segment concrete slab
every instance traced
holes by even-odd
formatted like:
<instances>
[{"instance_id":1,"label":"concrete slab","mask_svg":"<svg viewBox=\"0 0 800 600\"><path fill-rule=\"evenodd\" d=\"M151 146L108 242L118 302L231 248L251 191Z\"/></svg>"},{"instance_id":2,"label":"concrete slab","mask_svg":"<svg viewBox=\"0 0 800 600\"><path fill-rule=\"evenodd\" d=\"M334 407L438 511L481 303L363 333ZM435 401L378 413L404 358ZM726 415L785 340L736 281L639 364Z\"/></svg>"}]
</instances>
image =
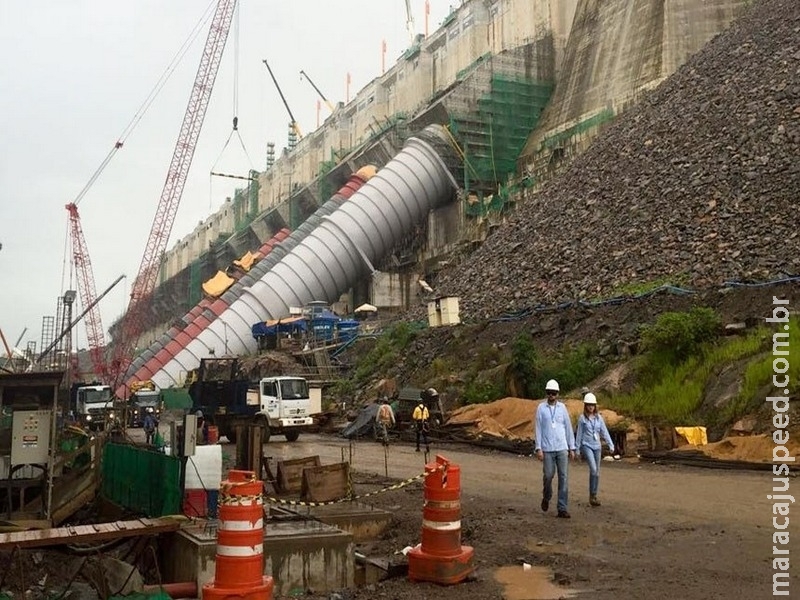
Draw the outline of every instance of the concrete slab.
<instances>
[{"instance_id":1,"label":"concrete slab","mask_svg":"<svg viewBox=\"0 0 800 600\"><path fill-rule=\"evenodd\" d=\"M295 522L268 523L264 540L265 574L273 577L275 585L274 591L277 596L286 595L299 590L312 590L316 593L324 593L354 586L354 569L353 534L317 521L293 521ZM195 581L199 588L214 578L216 549L216 528L199 520L166 537L161 568L166 580L176 582Z\"/></svg>"},{"instance_id":2,"label":"concrete slab","mask_svg":"<svg viewBox=\"0 0 800 600\"><path fill-rule=\"evenodd\" d=\"M317 507L308 507L306 514L326 524L337 527L352 534L355 542L377 539L389 526L392 516L390 512L365 504L356 502L345 502Z\"/></svg>"}]
</instances>

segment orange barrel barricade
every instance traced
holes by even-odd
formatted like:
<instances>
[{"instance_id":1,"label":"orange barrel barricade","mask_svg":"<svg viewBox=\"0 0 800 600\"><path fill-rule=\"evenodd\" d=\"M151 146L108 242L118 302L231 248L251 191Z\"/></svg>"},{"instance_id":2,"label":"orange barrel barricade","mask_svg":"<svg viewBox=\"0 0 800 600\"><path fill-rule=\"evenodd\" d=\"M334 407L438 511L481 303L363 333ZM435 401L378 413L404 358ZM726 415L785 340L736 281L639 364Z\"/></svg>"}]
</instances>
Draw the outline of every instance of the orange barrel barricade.
<instances>
[{"instance_id":1,"label":"orange barrel barricade","mask_svg":"<svg viewBox=\"0 0 800 600\"><path fill-rule=\"evenodd\" d=\"M461 582L474 570L473 561L474 551L472 547L461 545L460 468L450 463L444 457L437 455L434 463L429 463L425 467L424 502L423 513L422 536L421 543L408 552L409 579L413 581L428 581L441 584L453 584Z\"/></svg>"},{"instance_id":2,"label":"orange barrel barricade","mask_svg":"<svg viewBox=\"0 0 800 600\"><path fill-rule=\"evenodd\" d=\"M252 471L230 470L227 480L222 481L219 494L218 516L219 520L217 539L215 578L202 587L203 600L225 600L229 599L272 600L273 578L264 576L263 541L264 537L263 484Z\"/></svg>"},{"instance_id":3,"label":"orange barrel barricade","mask_svg":"<svg viewBox=\"0 0 800 600\"><path fill-rule=\"evenodd\" d=\"M207 429L207 444L212 445L218 443L219 439L219 430L217 426L213 426L209 425Z\"/></svg>"}]
</instances>

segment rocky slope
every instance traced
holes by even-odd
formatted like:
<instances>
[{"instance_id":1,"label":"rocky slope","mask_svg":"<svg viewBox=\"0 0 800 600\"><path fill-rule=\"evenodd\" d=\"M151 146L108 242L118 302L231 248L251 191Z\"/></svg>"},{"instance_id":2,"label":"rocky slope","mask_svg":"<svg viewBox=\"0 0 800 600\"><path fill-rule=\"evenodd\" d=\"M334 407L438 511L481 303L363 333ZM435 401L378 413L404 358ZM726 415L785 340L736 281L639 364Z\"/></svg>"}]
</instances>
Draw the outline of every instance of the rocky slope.
<instances>
[{"instance_id":1,"label":"rocky slope","mask_svg":"<svg viewBox=\"0 0 800 600\"><path fill-rule=\"evenodd\" d=\"M797 202L800 191L800 3L795 0L760 0L736 25L716 38L637 106L622 116L563 175L519 205L518 210L465 263L439 276L436 293L460 296L463 317L483 318L541 303L611 295L624 285L672 278L694 288L713 288L729 280L770 280L800 273L800 243Z\"/></svg>"}]
</instances>

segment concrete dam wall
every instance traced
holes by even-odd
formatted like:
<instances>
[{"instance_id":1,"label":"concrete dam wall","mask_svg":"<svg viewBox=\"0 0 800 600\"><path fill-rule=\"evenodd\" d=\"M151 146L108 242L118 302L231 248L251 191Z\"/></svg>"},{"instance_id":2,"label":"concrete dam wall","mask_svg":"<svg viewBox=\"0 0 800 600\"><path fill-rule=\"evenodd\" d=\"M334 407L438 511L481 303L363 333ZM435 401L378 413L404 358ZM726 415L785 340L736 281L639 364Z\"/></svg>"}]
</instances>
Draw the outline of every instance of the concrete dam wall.
<instances>
[{"instance_id":1,"label":"concrete dam wall","mask_svg":"<svg viewBox=\"0 0 800 600\"><path fill-rule=\"evenodd\" d=\"M560 74L550 103L543 116L539 127L531 134L519 164L530 172L549 162L553 153L568 158L583 149L602 126L675 71L691 56L738 17L749 3L745 0L581 0L576 11Z\"/></svg>"},{"instance_id":2,"label":"concrete dam wall","mask_svg":"<svg viewBox=\"0 0 800 600\"><path fill-rule=\"evenodd\" d=\"M149 346L180 321L178 317L199 300L201 281L220 269L245 248L266 240L283 226L293 230L329 196L322 192L367 161L382 167L402 145L401 140L430 124L447 124L469 161L468 179L458 181L465 191L464 201L434 210L426 218L425 236L414 235L407 249L402 239L384 258L387 263L354 284L373 301L387 307L407 307L416 287L394 285L400 277L429 276L457 245L482 240L494 217L502 216L514 190L498 193L501 182L539 182L569 163L609 121L666 78L738 16L749 2L745 0L574 0L530 3L526 0L498 0L488 3L464 2L443 27L404 56L389 71L359 92L351 104L340 106L319 130L311 134L258 177L258 182L168 251L158 293L161 324L153 323L141 341ZM320 172L320 155L310 150L349 147L332 134L347 130L353 137L351 151L325 173ZM365 141L357 134L365 121L392 121L401 107L406 117ZM309 182L294 190L283 185L287 181ZM210 240L219 241L208 251ZM367 154L379 150L380 158ZM403 271L391 265L404 264Z\"/></svg>"}]
</instances>

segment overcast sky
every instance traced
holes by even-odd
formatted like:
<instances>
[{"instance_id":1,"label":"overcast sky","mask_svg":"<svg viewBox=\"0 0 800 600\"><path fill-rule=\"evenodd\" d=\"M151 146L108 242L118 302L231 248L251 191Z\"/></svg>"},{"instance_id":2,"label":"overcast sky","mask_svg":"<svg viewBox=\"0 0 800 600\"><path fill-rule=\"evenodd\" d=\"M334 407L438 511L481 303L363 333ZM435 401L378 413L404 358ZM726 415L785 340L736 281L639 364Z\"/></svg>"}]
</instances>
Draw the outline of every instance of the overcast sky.
<instances>
[{"instance_id":1,"label":"overcast sky","mask_svg":"<svg viewBox=\"0 0 800 600\"><path fill-rule=\"evenodd\" d=\"M217 3L209 0L1 0L0 5L0 175L0 327L10 345L28 328L20 346L33 339L40 351L42 316L55 314L57 297L77 284L70 282L66 204L73 201L101 164L196 25ZM264 170L267 141L275 142L277 152L286 145L288 117L261 59L268 59L303 133L316 129L318 96L298 72L304 69L331 102L345 101L347 72L352 73L351 95L381 73L381 40L387 42L386 65L391 66L408 45L405 0L240 0L168 246L192 231L199 221L218 209L242 182L210 176L210 170L244 175L251 168ZM104 330L126 309L131 284L138 270L208 30L207 23L138 125L78 205L99 295L121 274L128 276L100 304ZM430 0L429 32L434 32L454 1ZM425 0L410 1L418 34L425 31ZM235 135L224 148L233 126L235 86L238 90L239 139ZM85 346L85 325L78 325L79 345ZM238 87L234 58L238 38Z\"/></svg>"}]
</instances>

